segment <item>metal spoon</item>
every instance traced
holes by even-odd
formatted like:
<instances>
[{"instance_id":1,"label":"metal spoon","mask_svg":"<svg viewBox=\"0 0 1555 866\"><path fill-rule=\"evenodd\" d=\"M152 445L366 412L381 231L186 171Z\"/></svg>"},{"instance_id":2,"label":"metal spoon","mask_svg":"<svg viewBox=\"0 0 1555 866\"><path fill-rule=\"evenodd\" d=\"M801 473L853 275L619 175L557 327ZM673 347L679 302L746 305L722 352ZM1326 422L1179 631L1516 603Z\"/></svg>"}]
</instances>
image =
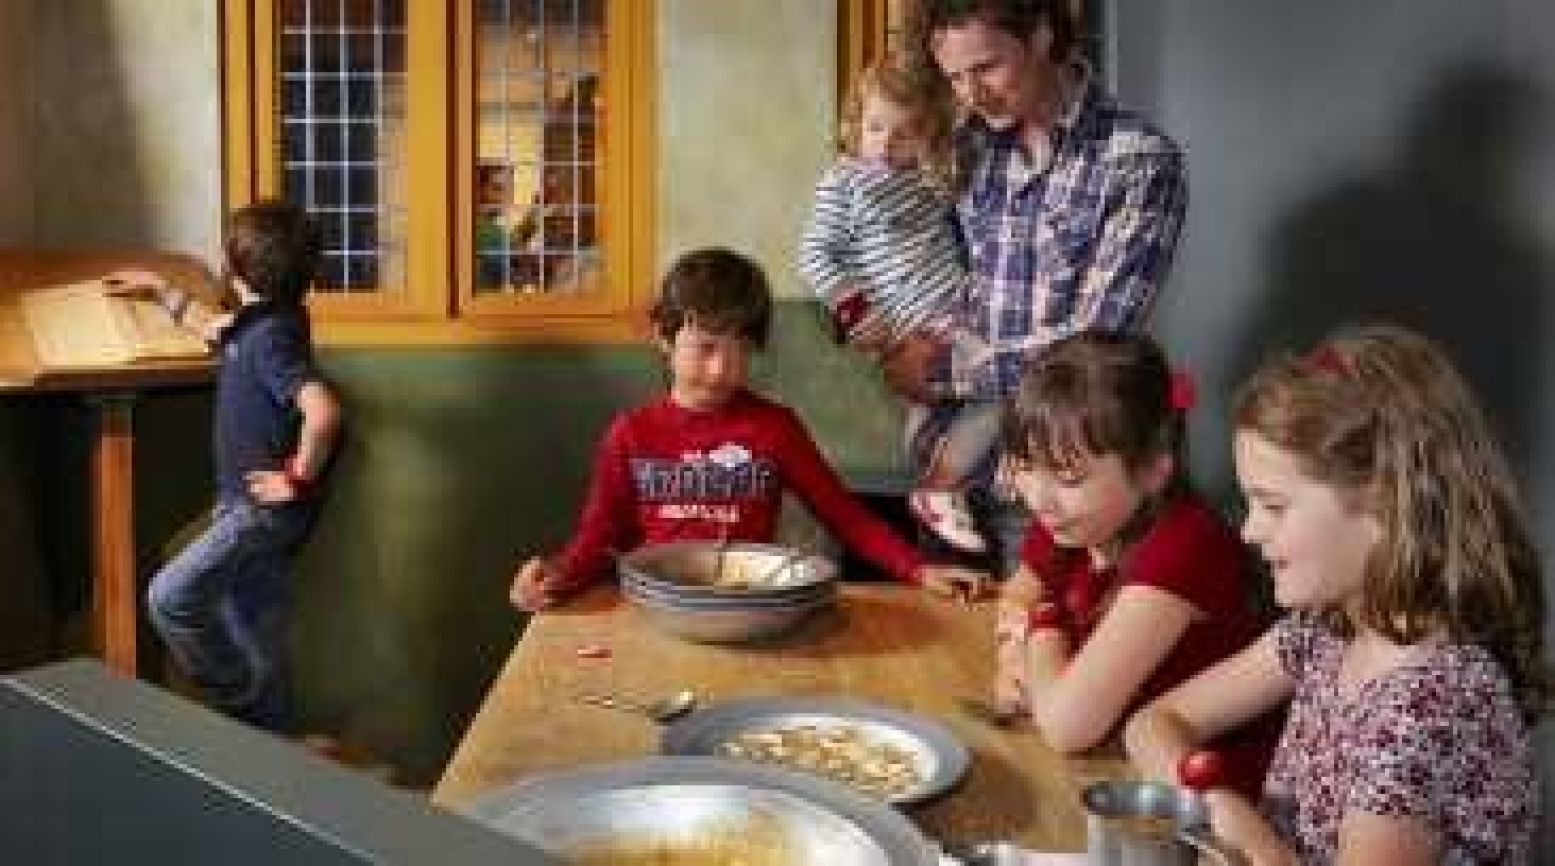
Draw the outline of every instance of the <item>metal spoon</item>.
<instances>
[{"instance_id":1,"label":"metal spoon","mask_svg":"<svg viewBox=\"0 0 1555 866\"><path fill-rule=\"evenodd\" d=\"M698 701L696 694L690 690L681 690L656 700L645 702L608 694L580 694L574 698L579 702L592 706L642 714L657 723L665 723L685 714L695 707Z\"/></svg>"},{"instance_id":2,"label":"metal spoon","mask_svg":"<svg viewBox=\"0 0 1555 866\"><path fill-rule=\"evenodd\" d=\"M1022 717L1022 712L1018 710L1008 710L996 706L991 702L981 698L965 696L956 698L957 707L970 717L978 719L996 727L1006 727L1014 724Z\"/></svg>"}]
</instances>

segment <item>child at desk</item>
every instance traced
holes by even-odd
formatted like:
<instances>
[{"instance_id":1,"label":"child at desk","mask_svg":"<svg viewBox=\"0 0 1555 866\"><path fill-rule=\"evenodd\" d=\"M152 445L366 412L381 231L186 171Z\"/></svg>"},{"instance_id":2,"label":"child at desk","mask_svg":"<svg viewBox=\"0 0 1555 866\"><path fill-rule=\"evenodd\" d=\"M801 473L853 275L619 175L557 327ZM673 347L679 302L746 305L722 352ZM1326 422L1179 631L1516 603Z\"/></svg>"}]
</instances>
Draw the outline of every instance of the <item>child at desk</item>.
<instances>
[{"instance_id":1,"label":"child at desk","mask_svg":"<svg viewBox=\"0 0 1555 866\"><path fill-rule=\"evenodd\" d=\"M1187 773L1205 740L1272 705L1292 701L1259 808L1237 793L1214 787L1206 795L1216 833L1257 866L1292 864L1527 864L1539 803L1529 728L1547 706L1549 681L1543 654L1544 595L1540 561L1523 522L1512 479L1468 387L1440 350L1418 335L1397 328L1371 327L1339 334L1306 355L1272 361L1243 388L1234 411L1236 472L1249 504L1243 534L1269 561L1277 601L1291 612L1248 649L1163 696L1130 721L1126 738L1131 756L1146 773L1168 780Z\"/></svg>"},{"instance_id":2,"label":"child at desk","mask_svg":"<svg viewBox=\"0 0 1555 866\"><path fill-rule=\"evenodd\" d=\"M226 223L223 246L230 286L239 306L232 315L212 310L149 272L125 271L107 277L107 292L153 293L176 322L197 331L214 345L219 361L215 402L215 449L217 500L209 527L153 577L147 595L148 616L175 661L218 709L258 727L285 734L291 726L285 646L288 599L287 571L316 514L324 474L342 421L341 404L314 364L308 316L302 300L311 283L320 250L318 232L303 209L281 202L260 202L235 212Z\"/></svg>"},{"instance_id":3,"label":"child at desk","mask_svg":"<svg viewBox=\"0 0 1555 866\"><path fill-rule=\"evenodd\" d=\"M772 303L767 280L758 265L740 254L717 248L687 252L670 267L650 316L669 371L669 391L663 398L618 415L598 447L590 486L574 537L557 557L534 557L520 566L509 596L516 607L533 612L608 574L614 552L668 540L711 539L764 542L773 539L783 492L794 491L831 532L888 573L940 595L978 595L984 576L965 568L927 563L922 555L858 502L827 464L794 411L746 389L750 352L766 344Z\"/></svg>"},{"instance_id":4,"label":"child at desk","mask_svg":"<svg viewBox=\"0 0 1555 866\"><path fill-rule=\"evenodd\" d=\"M1251 643L1263 625L1252 609L1249 564L1235 534L1190 488L1184 454L1185 416L1194 399L1186 376L1171 373L1163 353L1149 337L1134 334L1085 332L1058 341L1034 357L1006 414L1006 446L1012 481L1034 516L1017 571L1003 587L997 628L998 654L995 700L1003 711L1027 714L1050 746L1066 753L1090 748L1105 739L1135 707ZM1273 718L1232 734L1222 744L1239 787L1257 791L1277 732Z\"/></svg>"}]
</instances>

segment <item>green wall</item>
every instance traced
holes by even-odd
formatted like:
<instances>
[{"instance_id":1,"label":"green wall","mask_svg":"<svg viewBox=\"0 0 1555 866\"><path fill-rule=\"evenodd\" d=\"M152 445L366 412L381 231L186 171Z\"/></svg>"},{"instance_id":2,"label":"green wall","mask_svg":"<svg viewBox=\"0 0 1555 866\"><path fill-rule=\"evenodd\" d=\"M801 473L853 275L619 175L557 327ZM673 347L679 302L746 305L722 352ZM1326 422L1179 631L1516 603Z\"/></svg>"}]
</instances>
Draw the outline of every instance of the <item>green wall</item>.
<instances>
[{"instance_id":1,"label":"green wall","mask_svg":"<svg viewBox=\"0 0 1555 866\"><path fill-rule=\"evenodd\" d=\"M569 532L596 439L615 410L657 394L662 384L657 356L646 348L509 348L328 351L321 361L344 395L349 413L348 440L322 520L299 565L295 645L301 710L310 729L336 731L388 757L413 780L433 781L523 625L505 601L509 576L522 556L558 544ZM800 411L833 461L850 472L873 473L896 467L899 419L868 363L834 348L823 335L815 305L804 302L780 302L772 346L755 363L756 383ZM151 397L137 413L139 439L138 529L148 565L170 536L202 509L209 498L208 395L183 393ZM69 567L79 581L84 561Z\"/></svg>"}]
</instances>

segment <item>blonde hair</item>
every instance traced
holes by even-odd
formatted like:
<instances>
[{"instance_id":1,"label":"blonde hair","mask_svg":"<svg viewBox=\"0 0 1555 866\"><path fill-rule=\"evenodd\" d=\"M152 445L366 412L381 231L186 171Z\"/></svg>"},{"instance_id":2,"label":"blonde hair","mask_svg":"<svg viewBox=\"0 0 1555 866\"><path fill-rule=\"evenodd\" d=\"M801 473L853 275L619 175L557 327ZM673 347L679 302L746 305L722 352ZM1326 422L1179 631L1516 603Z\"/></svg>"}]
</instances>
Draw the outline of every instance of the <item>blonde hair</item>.
<instances>
[{"instance_id":1,"label":"blonde hair","mask_svg":"<svg viewBox=\"0 0 1555 866\"><path fill-rule=\"evenodd\" d=\"M860 73L844 105L840 119L838 149L843 155L858 156L864 104L871 95L911 112L921 123L925 143L922 167L932 180L947 189L951 186L952 168L951 132L953 123L953 107L944 83L929 70L900 63L894 57L887 57L868 66Z\"/></svg>"},{"instance_id":2,"label":"blonde hair","mask_svg":"<svg viewBox=\"0 0 1555 866\"><path fill-rule=\"evenodd\" d=\"M1357 496L1379 521L1383 535L1367 562L1356 624L1341 610L1329 614L1343 629L1363 625L1398 643L1413 644L1440 630L1456 642L1483 645L1505 669L1519 703L1529 720L1544 711L1550 690L1543 654L1544 595L1540 560L1527 532L1517 492L1485 417L1462 377L1439 348L1418 334L1394 326L1370 326L1341 331L1304 356L1286 356L1265 366L1241 390L1235 408L1236 425L1295 455L1308 476Z\"/></svg>"}]
</instances>

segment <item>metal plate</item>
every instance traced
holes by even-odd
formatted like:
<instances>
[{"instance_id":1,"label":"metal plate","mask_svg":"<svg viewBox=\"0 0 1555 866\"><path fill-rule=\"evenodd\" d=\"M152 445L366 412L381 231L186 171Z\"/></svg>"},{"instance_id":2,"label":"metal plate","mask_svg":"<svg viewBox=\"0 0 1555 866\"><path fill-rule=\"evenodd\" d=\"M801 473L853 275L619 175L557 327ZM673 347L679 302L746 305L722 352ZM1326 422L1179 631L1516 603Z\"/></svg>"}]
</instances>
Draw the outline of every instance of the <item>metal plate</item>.
<instances>
[{"instance_id":1,"label":"metal plate","mask_svg":"<svg viewBox=\"0 0 1555 866\"><path fill-rule=\"evenodd\" d=\"M767 849L784 855L770 860L796 866L931 866L937 862L934 848L904 816L889 808L806 775L744 762L702 757L663 757L596 765L533 778L483 797L465 811L474 819L566 858L603 846L647 843L653 853L691 851L751 824L763 836L777 840ZM679 856L674 862L704 862Z\"/></svg>"},{"instance_id":2,"label":"metal plate","mask_svg":"<svg viewBox=\"0 0 1555 866\"><path fill-rule=\"evenodd\" d=\"M921 783L915 788L888 798L890 803L901 805L917 804L946 792L962 779L971 761L966 748L944 726L922 716L853 699L804 697L762 697L724 702L682 717L664 730L661 740L661 753L672 755L720 755L724 746L744 734L810 725L824 729L853 728L866 743L890 745L911 753Z\"/></svg>"}]
</instances>

